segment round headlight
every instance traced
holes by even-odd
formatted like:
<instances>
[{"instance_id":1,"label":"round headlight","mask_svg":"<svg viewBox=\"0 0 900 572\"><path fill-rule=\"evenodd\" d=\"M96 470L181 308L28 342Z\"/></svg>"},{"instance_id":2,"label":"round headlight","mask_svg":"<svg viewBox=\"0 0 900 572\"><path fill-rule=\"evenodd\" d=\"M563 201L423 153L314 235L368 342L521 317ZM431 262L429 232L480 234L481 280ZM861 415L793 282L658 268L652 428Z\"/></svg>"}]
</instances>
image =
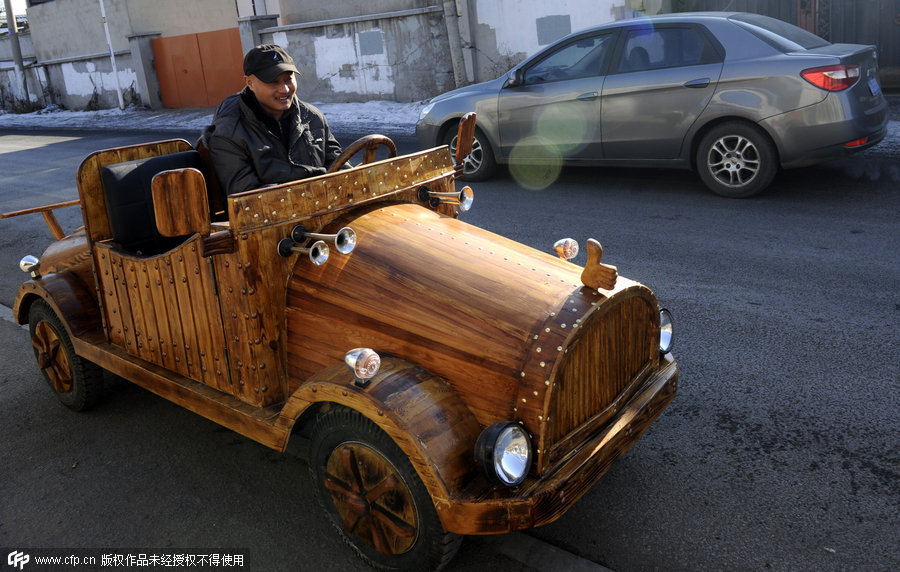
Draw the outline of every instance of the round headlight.
<instances>
[{"instance_id":1,"label":"round headlight","mask_svg":"<svg viewBox=\"0 0 900 572\"><path fill-rule=\"evenodd\" d=\"M419 116L419 121L422 121L428 114L433 108L435 104L433 103L427 103L421 110Z\"/></svg>"},{"instance_id":2,"label":"round headlight","mask_svg":"<svg viewBox=\"0 0 900 572\"><path fill-rule=\"evenodd\" d=\"M529 436L519 424L512 422L498 422L488 427L480 434L475 447L475 458L477 466L488 479L497 484L513 487L522 483L528 475L532 458L532 447Z\"/></svg>"},{"instance_id":3,"label":"round headlight","mask_svg":"<svg viewBox=\"0 0 900 572\"><path fill-rule=\"evenodd\" d=\"M669 353L671 350L673 342L673 321L671 313L666 309L660 309L660 352L663 354Z\"/></svg>"}]
</instances>

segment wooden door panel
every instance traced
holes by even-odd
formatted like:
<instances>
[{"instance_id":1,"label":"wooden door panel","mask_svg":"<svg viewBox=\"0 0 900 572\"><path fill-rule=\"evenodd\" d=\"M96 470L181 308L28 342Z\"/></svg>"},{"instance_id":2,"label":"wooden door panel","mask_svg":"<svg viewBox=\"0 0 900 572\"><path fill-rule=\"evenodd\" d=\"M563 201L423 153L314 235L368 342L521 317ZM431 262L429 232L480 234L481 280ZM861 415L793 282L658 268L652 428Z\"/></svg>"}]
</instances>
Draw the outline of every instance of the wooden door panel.
<instances>
[{"instance_id":1,"label":"wooden door panel","mask_svg":"<svg viewBox=\"0 0 900 572\"><path fill-rule=\"evenodd\" d=\"M161 98L164 107L169 108L217 106L225 97L240 90L243 83L242 61L243 57L238 28L191 34L152 39L152 45Z\"/></svg>"},{"instance_id":2,"label":"wooden door panel","mask_svg":"<svg viewBox=\"0 0 900 572\"><path fill-rule=\"evenodd\" d=\"M207 106L211 107L218 106L224 98L237 92L243 87L243 71L242 67L243 55L239 32L237 28L197 34L199 52L206 88Z\"/></svg>"}]
</instances>

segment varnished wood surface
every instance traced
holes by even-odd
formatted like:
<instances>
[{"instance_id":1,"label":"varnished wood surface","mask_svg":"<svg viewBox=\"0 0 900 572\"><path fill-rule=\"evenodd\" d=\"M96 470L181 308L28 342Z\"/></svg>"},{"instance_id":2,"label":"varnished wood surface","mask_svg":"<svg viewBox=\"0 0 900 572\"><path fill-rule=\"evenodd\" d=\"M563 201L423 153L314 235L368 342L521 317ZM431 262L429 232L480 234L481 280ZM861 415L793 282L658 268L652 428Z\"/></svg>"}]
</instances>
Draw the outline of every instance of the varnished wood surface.
<instances>
[{"instance_id":1,"label":"varnished wood surface","mask_svg":"<svg viewBox=\"0 0 900 572\"><path fill-rule=\"evenodd\" d=\"M281 223L296 223L307 219L329 215L336 216L341 212L367 202L387 199L396 196L397 200L402 200L405 191L411 198L419 186L430 182L438 186L446 185L446 179L454 172L447 149L433 149L335 173L259 190L229 196L229 219L235 232L244 232L265 226L271 226Z\"/></svg>"},{"instance_id":2,"label":"varnished wood surface","mask_svg":"<svg viewBox=\"0 0 900 572\"><path fill-rule=\"evenodd\" d=\"M376 134L371 134L363 137L348 145L327 170L326 173L333 173L339 170L355 155L361 151L364 151L362 160L360 165L365 165L375 162L377 149L382 146L386 148L389 158L397 157L397 151L396 146L393 141L384 135Z\"/></svg>"},{"instance_id":3,"label":"varnished wood surface","mask_svg":"<svg viewBox=\"0 0 900 572\"><path fill-rule=\"evenodd\" d=\"M85 232L82 230L50 244L40 258L40 272L44 274L74 272L86 284L93 284L93 274L91 264L91 256Z\"/></svg>"},{"instance_id":4,"label":"varnished wood surface","mask_svg":"<svg viewBox=\"0 0 900 572\"><path fill-rule=\"evenodd\" d=\"M587 261L581 276L582 282L590 288L599 289L612 290L615 286L618 275L616 267L601 263L603 252L601 244L595 239L589 238L586 243L587 255Z\"/></svg>"},{"instance_id":5,"label":"varnished wood surface","mask_svg":"<svg viewBox=\"0 0 900 572\"><path fill-rule=\"evenodd\" d=\"M200 236L196 235L180 247L168 253L151 257L137 257L117 250L105 242L96 244L96 259L101 287L106 304L110 340L132 355L154 364L169 368L181 375L227 392L231 391L224 349L223 329L211 265L208 259L203 257Z\"/></svg>"},{"instance_id":6,"label":"varnished wood surface","mask_svg":"<svg viewBox=\"0 0 900 572\"><path fill-rule=\"evenodd\" d=\"M148 363L128 353L116 345L91 343L81 339L73 339L73 343L78 354L112 372L162 397L266 446L278 450L283 450L290 432L274 425L279 413L279 408L260 408L247 404L232 396L177 374L165 368Z\"/></svg>"},{"instance_id":7,"label":"varnished wood surface","mask_svg":"<svg viewBox=\"0 0 900 572\"><path fill-rule=\"evenodd\" d=\"M457 145L455 157L455 165L462 166L465 160L472 151L476 122L476 116L475 112L469 112L463 116L460 122L457 135Z\"/></svg>"},{"instance_id":8,"label":"varnished wood surface","mask_svg":"<svg viewBox=\"0 0 900 572\"><path fill-rule=\"evenodd\" d=\"M64 272L46 276L38 280L29 280L22 284L17 293L13 307L13 314L20 324L28 324L28 307L35 297L45 299L56 314L63 317L63 324L68 330L71 337L83 337L98 341L104 341L101 318L94 290L75 272Z\"/></svg>"},{"instance_id":9,"label":"varnished wood surface","mask_svg":"<svg viewBox=\"0 0 900 572\"><path fill-rule=\"evenodd\" d=\"M326 464L324 484L347 532L354 535L383 555L401 555L415 543L419 525L419 518L411 492L392 463L376 449L362 443L347 443L332 453Z\"/></svg>"},{"instance_id":10,"label":"varnished wood surface","mask_svg":"<svg viewBox=\"0 0 900 572\"><path fill-rule=\"evenodd\" d=\"M584 316L608 297L580 284L580 267L412 204L398 204L372 209L350 222L360 240L352 255L319 268L299 264L295 267L287 298L288 355L290 380L304 379L343 356L351 347L366 346L384 353L402 356L445 378L462 397L482 425L510 419L521 420L534 435L543 435L553 369ZM648 290L622 278L615 290L636 289L651 297ZM653 347L646 339L643 348Z\"/></svg>"},{"instance_id":11,"label":"varnished wood surface","mask_svg":"<svg viewBox=\"0 0 900 572\"><path fill-rule=\"evenodd\" d=\"M163 236L174 237L197 233L204 237L210 235L210 212L204 176L198 169L190 168L162 171L152 178L152 195L157 227Z\"/></svg>"},{"instance_id":12,"label":"varnished wood surface","mask_svg":"<svg viewBox=\"0 0 900 572\"><path fill-rule=\"evenodd\" d=\"M321 370L291 396L282 411L278 426L288 428L307 406L317 402L340 403L360 412L382 428L409 457L435 502L448 502L452 494L463 489L474 476L472 452L481 427L464 403L445 381L420 367L403 360L384 355L381 370L364 390L353 384L353 375L342 365L331 365Z\"/></svg>"},{"instance_id":13,"label":"varnished wood surface","mask_svg":"<svg viewBox=\"0 0 900 572\"><path fill-rule=\"evenodd\" d=\"M604 427L584 442L562 463L556 466L554 472L541 479L529 478L518 489L493 488L486 494L481 481L477 480L448 506L437 505L444 527L448 530L461 534L491 534L511 532L548 524L559 518L601 478L617 459L629 449L662 413L675 396L678 382L677 366L672 358L667 358L662 368L643 384L637 393L621 411L616 421Z\"/></svg>"}]
</instances>

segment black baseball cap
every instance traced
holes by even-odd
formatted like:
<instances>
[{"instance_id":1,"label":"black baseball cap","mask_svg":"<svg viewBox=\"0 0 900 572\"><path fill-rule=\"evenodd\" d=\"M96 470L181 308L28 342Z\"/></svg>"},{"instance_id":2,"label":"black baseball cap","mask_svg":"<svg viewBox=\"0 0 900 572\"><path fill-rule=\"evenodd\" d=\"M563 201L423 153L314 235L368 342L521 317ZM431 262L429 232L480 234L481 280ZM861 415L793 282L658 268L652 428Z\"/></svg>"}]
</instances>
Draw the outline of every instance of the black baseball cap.
<instances>
[{"instance_id":1,"label":"black baseball cap","mask_svg":"<svg viewBox=\"0 0 900 572\"><path fill-rule=\"evenodd\" d=\"M248 51L244 58L243 66L244 74L257 76L260 80L266 83L272 82L282 73L289 71L299 74L292 58L283 48L274 44L263 44L255 47Z\"/></svg>"}]
</instances>

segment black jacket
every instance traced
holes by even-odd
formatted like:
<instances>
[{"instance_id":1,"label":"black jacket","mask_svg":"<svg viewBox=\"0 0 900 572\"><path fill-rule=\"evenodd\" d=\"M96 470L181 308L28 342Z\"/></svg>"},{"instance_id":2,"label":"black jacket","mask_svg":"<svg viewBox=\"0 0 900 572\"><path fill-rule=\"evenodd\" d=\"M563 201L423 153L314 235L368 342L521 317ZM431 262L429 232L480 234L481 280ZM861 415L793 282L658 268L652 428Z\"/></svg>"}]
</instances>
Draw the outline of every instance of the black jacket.
<instances>
[{"instance_id":1,"label":"black jacket","mask_svg":"<svg viewBox=\"0 0 900 572\"><path fill-rule=\"evenodd\" d=\"M241 92L226 98L216 111L212 124L205 129L202 138L210 152L219 182L226 194L232 194L268 185L283 183L323 174L341 153L341 147L332 134L323 113L316 107L301 101L295 95L292 106L279 121L261 118L263 111L255 112L253 107L258 107L254 96L247 87ZM283 134L274 132L280 129L286 130Z\"/></svg>"}]
</instances>

